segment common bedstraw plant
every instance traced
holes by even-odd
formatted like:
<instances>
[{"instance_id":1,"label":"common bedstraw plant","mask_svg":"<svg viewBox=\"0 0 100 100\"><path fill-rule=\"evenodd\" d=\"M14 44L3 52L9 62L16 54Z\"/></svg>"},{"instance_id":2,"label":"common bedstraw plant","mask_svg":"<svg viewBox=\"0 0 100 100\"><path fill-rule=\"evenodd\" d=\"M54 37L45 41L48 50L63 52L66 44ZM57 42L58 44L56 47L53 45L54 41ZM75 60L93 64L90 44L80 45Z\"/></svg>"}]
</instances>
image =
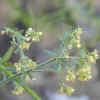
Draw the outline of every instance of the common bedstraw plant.
<instances>
[{"instance_id":1,"label":"common bedstraw plant","mask_svg":"<svg viewBox=\"0 0 100 100\"><path fill-rule=\"evenodd\" d=\"M24 51L29 49L31 43L35 41L40 41L41 35L42 37L42 32L36 32L31 28L30 28L27 30L25 35L22 35L22 31L14 30L9 28L5 28L5 30L1 31L1 35L5 34L9 35L12 39L10 48L8 50L5 54L5 55L0 58L0 71L2 72L3 78L0 82L0 84L1 86L11 81L15 84L15 87L13 91L12 89L12 93L16 95L22 94L24 90L30 94L35 100L41 100L39 96L32 90L25 85L25 81L27 81L32 80L32 76L31 74L35 72L55 72L59 73L57 74L59 78L59 84L60 88L58 91L58 93L67 93L65 94L70 95L74 92L74 88L70 87L72 86L67 86L67 83L65 82L70 82L74 83L76 80L83 81L87 81L91 79L92 78L91 73L91 63L96 63L96 61L98 58L98 52L99 51L95 50L92 52L88 52L84 46L82 44L80 40L80 35L84 33L83 32L81 28L78 28L73 31L64 34L64 36L60 39L61 43L59 47L56 52L45 50L46 53L51 56L51 58L42 63L38 64L34 61L28 57L24 54ZM18 62L12 63L11 64L10 59L13 52L21 54L20 55L20 60L19 58ZM49 63L50 64L53 63L54 65L54 67L48 69L48 70L42 67L46 67ZM76 53L78 54L74 56L73 57L71 53L72 49L76 49L78 52ZM64 73L66 74L64 78L63 79Z\"/></svg>"}]
</instances>

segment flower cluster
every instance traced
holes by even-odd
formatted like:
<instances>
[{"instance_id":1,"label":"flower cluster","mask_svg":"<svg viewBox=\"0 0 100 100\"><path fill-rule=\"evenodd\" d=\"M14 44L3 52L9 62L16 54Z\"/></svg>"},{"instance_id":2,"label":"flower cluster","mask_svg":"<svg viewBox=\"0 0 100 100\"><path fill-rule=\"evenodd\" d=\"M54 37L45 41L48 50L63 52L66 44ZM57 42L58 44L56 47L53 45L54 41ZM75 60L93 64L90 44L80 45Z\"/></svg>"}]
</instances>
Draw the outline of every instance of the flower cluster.
<instances>
[{"instance_id":1,"label":"flower cluster","mask_svg":"<svg viewBox=\"0 0 100 100\"><path fill-rule=\"evenodd\" d=\"M32 28L28 28L28 31L27 29L25 37L26 41L28 41L32 40L34 42L35 41L39 41L41 36L42 36L42 32L35 32Z\"/></svg>"},{"instance_id":2,"label":"flower cluster","mask_svg":"<svg viewBox=\"0 0 100 100\"><path fill-rule=\"evenodd\" d=\"M83 33L81 28L80 28L76 29L76 30L71 33L73 34L67 34L66 37L67 35L66 39L64 36L64 41L63 43L66 43L66 42L65 38L66 40L68 36L69 40L70 41L67 41L67 45L68 44L67 47L63 44L64 48L62 57L63 55L64 57L62 58L64 58L61 63L61 66L65 66L66 70L65 69L66 73L65 79L64 81L63 77L61 83L64 84L65 84L66 80L67 82L71 82L73 83L77 81L75 80L83 81L87 81L91 79L92 78L91 67L91 63L96 63L96 60L100 57L98 56L98 52L99 51L95 50L92 52L88 52L83 46L82 48L82 43L80 41L80 35ZM78 48L76 50L80 52L77 52L77 55L79 56L72 56L70 49L72 49L74 47ZM59 91L57 92L62 93L64 92L65 94L65 90L64 87L61 87ZM67 94L69 95L70 93L70 91L71 93L73 89L69 89L69 86L68 89L66 93ZM62 63L63 61L63 65ZM69 45L68 43L69 42Z\"/></svg>"},{"instance_id":3,"label":"flower cluster","mask_svg":"<svg viewBox=\"0 0 100 100\"><path fill-rule=\"evenodd\" d=\"M20 50L21 49L24 49L28 50L30 46L30 43L26 42L21 42L19 45Z\"/></svg>"},{"instance_id":4,"label":"flower cluster","mask_svg":"<svg viewBox=\"0 0 100 100\"><path fill-rule=\"evenodd\" d=\"M75 91L74 88L70 87L67 87L61 86L59 90L58 91L59 94L65 93L66 94L69 96L72 95L73 92Z\"/></svg>"},{"instance_id":5,"label":"flower cluster","mask_svg":"<svg viewBox=\"0 0 100 100\"><path fill-rule=\"evenodd\" d=\"M73 32L72 32L71 36L71 40L68 46L68 49L72 49L73 47L74 46L78 48L81 48L80 37L81 33L82 35L82 30L83 29L79 28L77 29Z\"/></svg>"},{"instance_id":6,"label":"flower cluster","mask_svg":"<svg viewBox=\"0 0 100 100\"><path fill-rule=\"evenodd\" d=\"M78 69L77 74L78 80L83 81L87 81L91 79L92 78L91 74L91 70L90 66L85 64L86 65L84 65L80 68Z\"/></svg>"},{"instance_id":7,"label":"flower cluster","mask_svg":"<svg viewBox=\"0 0 100 100\"><path fill-rule=\"evenodd\" d=\"M98 52L99 51L95 50L93 52L88 55L87 56L87 61L92 63L96 63L96 60L100 57L98 56Z\"/></svg>"},{"instance_id":8,"label":"flower cluster","mask_svg":"<svg viewBox=\"0 0 100 100\"><path fill-rule=\"evenodd\" d=\"M31 42L41 41L40 40L40 39L43 33L41 32L35 32L32 28L28 28L26 32L25 31L25 36L20 34L23 32L21 31L16 30L16 31L9 28L5 28L7 29L1 31L0 34L2 35L6 34L9 35L10 34L12 38L12 42L11 42L15 47L15 45L21 49L25 49L28 50L30 46Z\"/></svg>"},{"instance_id":9,"label":"flower cluster","mask_svg":"<svg viewBox=\"0 0 100 100\"><path fill-rule=\"evenodd\" d=\"M74 82L76 78L75 73L73 70L69 70L71 71L67 71L66 80L69 81Z\"/></svg>"},{"instance_id":10,"label":"flower cluster","mask_svg":"<svg viewBox=\"0 0 100 100\"><path fill-rule=\"evenodd\" d=\"M37 66L37 63L28 58L29 57L25 57L21 59L20 60L19 62L14 64L16 68L16 71L19 72L20 72L25 69L34 68Z\"/></svg>"}]
</instances>

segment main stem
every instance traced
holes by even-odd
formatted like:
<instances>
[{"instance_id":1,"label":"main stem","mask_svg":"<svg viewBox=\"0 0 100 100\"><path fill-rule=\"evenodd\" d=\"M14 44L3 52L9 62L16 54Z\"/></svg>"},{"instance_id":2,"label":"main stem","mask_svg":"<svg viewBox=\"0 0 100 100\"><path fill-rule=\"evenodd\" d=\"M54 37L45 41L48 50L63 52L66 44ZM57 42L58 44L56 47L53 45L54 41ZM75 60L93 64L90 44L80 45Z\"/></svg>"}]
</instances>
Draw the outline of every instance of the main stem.
<instances>
[{"instance_id":1,"label":"main stem","mask_svg":"<svg viewBox=\"0 0 100 100\"><path fill-rule=\"evenodd\" d=\"M35 100L42 100L40 98L34 90L32 90L24 84L22 86L26 92L30 94L33 98ZM13 74L10 72L8 72L4 66L0 65L0 70L2 70L6 75L11 76ZM19 85L20 81L19 79L15 79L15 80Z\"/></svg>"},{"instance_id":2,"label":"main stem","mask_svg":"<svg viewBox=\"0 0 100 100\"><path fill-rule=\"evenodd\" d=\"M50 58L50 59L40 64L39 63L36 69L33 68L25 70L14 75L12 74L13 75L9 75L11 76L6 79L0 82L0 86L1 86L7 83L8 81L16 79L16 77L20 76L24 74L26 74L32 72L58 72L52 69L53 70L47 70L39 69L42 67L52 63L58 59L61 59L59 60L63 59L63 60L67 58L63 57L53 57L55 58ZM70 59L78 59L80 58L74 57L70 57Z\"/></svg>"},{"instance_id":3,"label":"main stem","mask_svg":"<svg viewBox=\"0 0 100 100\"><path fill-rule=\"evenodd\" d=\"M55 61L56 59L57 58L54 58L50 59L46 61L45 62L38 65L36 70L33 68L20 72L14 75L9 75L11 76L6 79L0 82L0 86L5 84L9 81L15 79L17 79L15 78L24 74L26 74L32 72L56 72L53 70L38 70L40 67L45 66ZM0 69L1 69L1 68L0 67Z\"/></svg>"}]
</instances>

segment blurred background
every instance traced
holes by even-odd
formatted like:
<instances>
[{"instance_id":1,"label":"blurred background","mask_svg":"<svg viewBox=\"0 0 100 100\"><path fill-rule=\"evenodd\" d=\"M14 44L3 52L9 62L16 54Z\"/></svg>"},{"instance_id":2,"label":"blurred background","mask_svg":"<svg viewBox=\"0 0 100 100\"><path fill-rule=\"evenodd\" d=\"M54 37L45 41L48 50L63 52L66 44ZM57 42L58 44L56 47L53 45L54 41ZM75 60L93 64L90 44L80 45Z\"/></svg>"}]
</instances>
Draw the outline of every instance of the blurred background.
<instances>
[{"instance_id":1,"label":"blurred background","mask_svg":"<svg viewBox=\"0 0 100 100\"><path fill-rule=\"evenodd\" d=\"M2 30L4 26L15 27L19 29L19 30L24 29L25 31L28 27L32 27L35 31L39 31L43 32L43 37L41 41L41 42L32 43L30 49L24 53L30 57L30 58L37 61L38 62L42 62L49 58L43 51L44 49L53 50L59 46L59 37L65 32L67 32L67 30L72 29L79 26L82 27L83 31L82 40L86 47L89 51L92 51L97 48L100 54L100 0L0 0L0 30ZM96 65L92 65L93 76L92 80L89 81L85 83L83 82L81 83L77 82L73 84L76 89L75 93L70 97L65 95L66 94L60 94L60 95L57 93L58 85L57 75L54 73L46 73L48 72L42 73L35 73L34 76L35 79L28 83L27 83L31 88L35 90L42 99L43 100L100 100L100 70L99 63L100 65L100 60L99 58ZM9 89L10 88L0 87L0 100L33 100L31 96L26 93L22 94L24 95L16 96L12 95ZM8 36L4 35L5 36L0 36L0 56L1 56L6 52L10 45L10 39ZM16 61L19 57L15 55L14 54L11 60Z\"/></svg>"}]
</instances>

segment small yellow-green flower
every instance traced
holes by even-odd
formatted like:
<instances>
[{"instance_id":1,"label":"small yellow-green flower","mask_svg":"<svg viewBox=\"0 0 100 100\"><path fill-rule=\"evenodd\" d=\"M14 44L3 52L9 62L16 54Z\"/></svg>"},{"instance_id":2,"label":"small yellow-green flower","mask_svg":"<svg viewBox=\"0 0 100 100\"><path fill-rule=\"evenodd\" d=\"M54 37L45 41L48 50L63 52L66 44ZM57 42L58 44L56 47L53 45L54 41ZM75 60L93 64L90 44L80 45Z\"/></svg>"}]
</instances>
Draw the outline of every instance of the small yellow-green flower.
<instances>
[{"instance_id":1,"label":"small yellow-green flower","mask_svg":"<svg viewBox=\"0 0 100 100\"><path fill-rule=\"evenodd\" d=\"M69 81L70 81L74 82L76 78L75 73L73 72L68 72L66 76L66 80Z\"/></svg>"},{"instance_id":2,"label":"small yellow-green flower","mask_svg":"<svg viewBox=\"0 0 100 100\"><path fill-rule=\"evenodd\" d=\"M16 67L16 71L19 72L21 72L22 68L21 70L21 64L19 63L15 63L14 66Z\"/></svg>"},{"instance_id":3,"label":"small yellow-green flower","mask_svg":"<svg viewBox=\"0 0 100 100\"><path fill-rule=\"evenodd\" d=\"M69 96L71 96L75 90L73 90L75 89L71 87L67 87L64 89L64 93L68 95Z\"/></svg>"},{"instance_id":4,"label":"small yellow-green flower","mask_svg":"<svg viewBox=\"0 0 100 100\"><path fill-rule=\"evenodd\" d=\"M96 61L96 59L92 56L88 56L88 61L92 63L95 63Z\"/></svg>"},{"instance_id":5,"label":"small yellow-green flower","mask_svg":"<svg viewBox=\"0 0 100 100\"><path fill-rule=\"evenodd\" d=\"M25 81L28 82L30 81L30 79L29 75L26 75Z\"/></svg>"},{"instance_id":6,"label":"small yellow-green flower","mask_svg":"<svg viewBox=\"0 0 100 100\"><path fill-rule=\"evenodd\" d=\"M28 63L27 63L26 67L29 68L33 68L34 66L34 69L37 65L37 63L33 61L32 61Z\"/></svg>"},{"instance_id":7,"label":"small yellow-green flower","mask_svg":"<svg viewBox=\"0 0 100 100\"><path fill-rule=\"evenodd\" d=\"M30 43L24 42L22 42L19 46L19 48L24 49L29 49L30 45Z\"/></svg>"},{"instance_id":8,"label":"small yellow-green flower","mask_svg":"<svg viewBox=\"0 0 100 100\"><path fill-rule=\"evenodd\" d=\"M58 94L62 94L64 91L64 87L63 89L62 85L58 91Z\"/></svg>"},{"instance_id":9,"label":"small yellow-green flower","mask_svg":"<svg viewBox=\"0 0 100 100\"><path fill-rule=\"evenodd\" d=\"M85 65L87 66L84 66L77 71L77 74L78 80L83 81L87 81L91 79L92 78L91 74L91 70L89 66Z\"/></svg>"},{"instance_id":10,"label":"small yellow-green flower","mask_svg":"<svg viewBox=\"0 0 100 100\"><path fill-rule=\"evenodd\" d=\"M16 95L20 95L23 94L24 89L21 87L18 88L14 90L12 90L12 94Z\"/></svg>"}]
</instances>

